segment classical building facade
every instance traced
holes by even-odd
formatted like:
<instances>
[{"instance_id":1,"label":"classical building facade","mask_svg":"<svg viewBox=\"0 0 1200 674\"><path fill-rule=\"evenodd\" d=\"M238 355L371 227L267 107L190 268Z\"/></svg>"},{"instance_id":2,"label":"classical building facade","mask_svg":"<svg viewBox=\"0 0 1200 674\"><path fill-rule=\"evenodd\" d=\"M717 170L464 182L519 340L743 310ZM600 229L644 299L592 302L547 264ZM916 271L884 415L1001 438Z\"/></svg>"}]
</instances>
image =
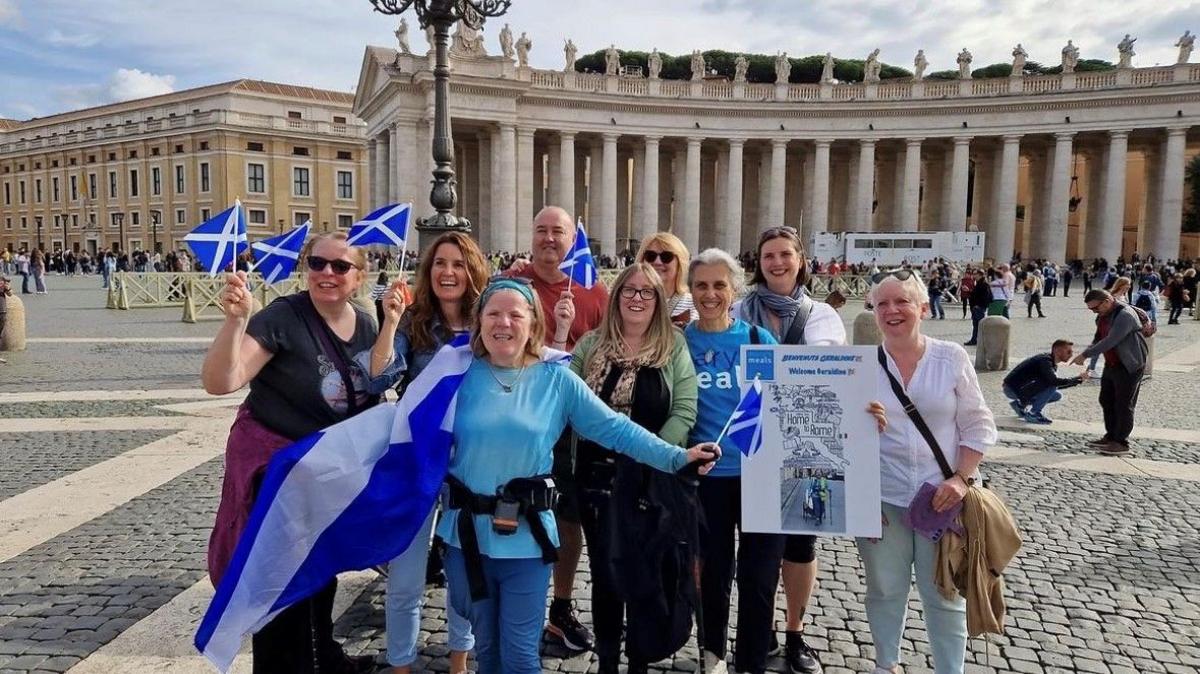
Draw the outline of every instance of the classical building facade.
<instances>
[{"instance_id":1,"label":"classical building facade","mask_svg":"<svg viewBox=\"0 0 1200 674\"><path fill-rule=\"evenodd\" d=\"M609 65L609 75L533 69L507 57L456 48L452 53L451 105L460 213L473 221L485 249L527 250L530 218L544 204L558 204L584 219L601 252L618 252L651 231L671 229L693 250L716 245L734 252L751 248L759 230L781 223L799 228L807 238L821 231L977 230L986 232L988 256L1005 259L1014 252L1058 260L1151 253L1171 258L1180 252L1185 162L1200 139L1200 64L994 79L898 80L865 83L767 84L702 77L690 81L662 80ZM378 47L366 48L353 110L366 122L373 191L390 199L427 203L433 111L431 57Z\"/></svg>"},{"instance_id":2,"label":"classical building facade","mask_svg":"<svg viewBox=\"0 0 1200 674\"><path fill-rule=\"evenodd\" d=\"M250 239L265 238L310 218L318 231L348 226L364 212L370 198L366 181L365 126L351 113L352 94L250 80L229 82L25 121L0 123L0 245L14 250L42 245L48 252L58 249L167 250L182 247L182 239L191 229L240 198L247 211Z\"/></svg>"}]
</instances>

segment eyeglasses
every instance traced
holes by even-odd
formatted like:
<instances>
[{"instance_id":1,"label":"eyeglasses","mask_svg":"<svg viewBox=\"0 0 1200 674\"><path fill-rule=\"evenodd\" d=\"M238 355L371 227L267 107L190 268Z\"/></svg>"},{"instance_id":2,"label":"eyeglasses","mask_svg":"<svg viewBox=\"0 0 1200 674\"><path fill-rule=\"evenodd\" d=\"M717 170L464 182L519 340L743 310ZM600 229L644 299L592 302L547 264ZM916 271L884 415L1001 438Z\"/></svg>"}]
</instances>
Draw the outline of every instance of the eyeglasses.
<instances>
[{"instance_id":1,"label":"eyeglasses","mask_svg":"<svg viewBox=\"0 0 1200 674\"><path fill-rule=\"evenodd\" d=\"M632 299L636 296L644 301L648 301L656 299L656 291L652 288L636 288L629 286L622 286L619 291L621 297L625 299Z\"/></svg>"},{"instance_id":2,"label":"eyeglasses","mask_svg":"<svg viewBox=\"0 0 1200 674\"><path fill-rule=\"evenodd\" d=\"M328 265L335 274L341 276L346 274L352 269L358 269L358 266L350 262L339 259L327 259L323 257L315 255L309 255L306 259L307 266L311 271L318 272L324 271Z\"/></svg>"},{"instance_id":3,"label":"eyeglasses","mask_svg":"<svg viewBox=\"0 0 1200 674\"><path fill-rule=\"evenodd\" d=\"M669 264L676 259L676 255L670 251L658 251L646 250L643 255L643 261L652 264L660 260L664 264Z\"/></svg>"},{"instance_id":4,"label":"eyeglasses","mask_svg":"<svg viewBox=\"0 0 1200 674\"><path fill-rule=\"evenodd\" d=\"M903 282L915 277L919 279L919 275L914 271L910 269L894 269L896 270L881 271L874 274L870 277L871 284L877 284L889 277L894 277L898 280Z\"/></svg>"}]
</instances>

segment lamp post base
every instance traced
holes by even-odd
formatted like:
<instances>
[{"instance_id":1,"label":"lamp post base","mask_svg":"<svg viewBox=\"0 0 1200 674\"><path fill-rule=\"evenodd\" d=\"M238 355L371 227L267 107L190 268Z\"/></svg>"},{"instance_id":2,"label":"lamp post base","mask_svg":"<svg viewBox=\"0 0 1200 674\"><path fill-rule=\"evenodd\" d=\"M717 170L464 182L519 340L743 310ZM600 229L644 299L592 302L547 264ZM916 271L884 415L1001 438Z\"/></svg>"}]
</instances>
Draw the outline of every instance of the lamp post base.
<instances>
[{"instance_id":1,"label":"lamp post base","mask_svg":"<svg viewBox=\"0 0 1200 674\"><path fill-rule=\"evenodd\" d=\"M470 233L472 225L468 219L456 216L451 213L436 212L430 215L420 219L417 225L418 231L436 236L446 232L455 231Z\"/></svg>"}]
</instances>

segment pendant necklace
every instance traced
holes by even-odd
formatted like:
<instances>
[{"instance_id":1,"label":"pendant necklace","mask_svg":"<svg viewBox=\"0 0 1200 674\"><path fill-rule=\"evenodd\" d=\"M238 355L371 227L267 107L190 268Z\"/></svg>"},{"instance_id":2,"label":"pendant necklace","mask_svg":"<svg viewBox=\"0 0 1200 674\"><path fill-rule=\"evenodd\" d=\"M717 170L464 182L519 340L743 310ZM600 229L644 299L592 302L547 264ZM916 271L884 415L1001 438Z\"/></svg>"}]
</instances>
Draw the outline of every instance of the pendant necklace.
<instances>
[{"instance_id":1,"label":"pendant necklace","mask_svg":"<svg viewBox=\"0 0 1200 674\"><path fill-rule=\"evenodd\" d=\"M510 384L506 384L498 375L495 369L490 362L487 363L489 371L494 379L505 394L511 393L520 381L527 366L522 366L519 370L516 376Z\"/></svg>"}]
</instances>

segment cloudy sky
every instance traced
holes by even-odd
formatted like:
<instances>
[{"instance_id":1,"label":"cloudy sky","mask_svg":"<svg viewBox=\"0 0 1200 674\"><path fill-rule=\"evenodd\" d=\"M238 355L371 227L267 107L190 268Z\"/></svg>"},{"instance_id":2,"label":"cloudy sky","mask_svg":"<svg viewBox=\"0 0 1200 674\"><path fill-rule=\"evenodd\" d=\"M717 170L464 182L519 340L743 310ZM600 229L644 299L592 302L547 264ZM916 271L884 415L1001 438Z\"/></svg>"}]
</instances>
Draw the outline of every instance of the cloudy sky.
<instances>
[{"instance_id":1,"label":"cloudy sky","mask_svg":"<svg viewBox=\"0 0 1200 674\"><path fill-rule=\"evenodd\" d=\"M842 58L861 58L878 46L883 61L910 68L915 50L924 48L934 70L954 68L955 54L965 46L974 54L976 66L1011 60L1012 47L1020 41L1034 61L1055 65L1068 37L1081 48L1081 57L1116 61L1116 44L1127 31L1137 38L1135 66L1174 63L1178 50L1172 46L1185 29L1200 31L1200 0L803 0L515 0L507 17L486 27L488 50L498 51L496 34L503 20L509 22L517 35L526 30L534 44L531 59L536 67L562 68L562 41L570 36L584 54L609 45L684 54L696 48L769 53L783 50L796 57L830 51ZM365 44L395 45L393 19L373 12L368 0L91 0L0 0L0 117L21 119L244 77L345 90L355 87ZM423 48L424 38L414 24L410 40L415 50Z\"/></svg>"}]
</instances>

